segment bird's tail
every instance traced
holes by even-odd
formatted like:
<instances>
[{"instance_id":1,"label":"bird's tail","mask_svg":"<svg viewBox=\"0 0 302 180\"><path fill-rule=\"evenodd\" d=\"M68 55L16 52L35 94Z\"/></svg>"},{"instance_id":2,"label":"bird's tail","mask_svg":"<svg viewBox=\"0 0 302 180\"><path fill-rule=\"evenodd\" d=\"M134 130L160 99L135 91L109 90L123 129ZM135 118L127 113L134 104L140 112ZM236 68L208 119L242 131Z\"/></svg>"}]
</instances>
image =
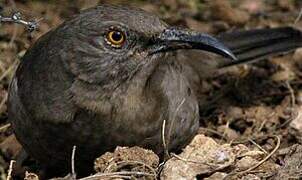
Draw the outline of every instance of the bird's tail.
<instances>
[{"instance_id":1,"label":"bird's tail","mask_svg":"<svg viewBox=\"0 0 302 180\"><path fill-rule=\"evenodd\" d=\"M238 59L237 61L229 62L222 65L224 67L238 64L248 62L265 58L272 55L276 55L284 53L302 46L302 32L298 30L291 27L282 27L284 28L279 28L261 29L244 31L232 32L220 34L217 38L223 42L227 46L231 49Z\"/></svg>"}]
</instances>

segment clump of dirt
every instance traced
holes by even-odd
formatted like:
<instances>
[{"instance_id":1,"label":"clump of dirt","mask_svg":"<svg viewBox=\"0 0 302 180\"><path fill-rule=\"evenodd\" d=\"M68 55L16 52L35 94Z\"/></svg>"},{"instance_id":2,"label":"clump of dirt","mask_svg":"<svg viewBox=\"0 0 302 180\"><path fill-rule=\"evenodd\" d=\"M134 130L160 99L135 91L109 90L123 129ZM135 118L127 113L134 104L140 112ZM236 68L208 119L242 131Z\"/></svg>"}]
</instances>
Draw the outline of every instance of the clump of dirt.
<instances>
[{"instance_id":1,"label":"clump of dirt","mask_svg":"<svg viewBox=\"0 0 302 180\"><path fill-rule=\"evenodd\" d=\"M109 173L122 171L133 172L144 172L151 175L152 175L154 179L156 176L156 170L159 164L159 157L151 151L138 147L130 147L132 148L124 147L117 147L113 153L109 152L106 153L100 157L95 160L94 168L96 172L101 173Z\"/></svg>"},{"instance_id":2,"label":"clump of dirt","mask_svg":"<svg viewBox=\"0 0 302 180\"><path fill-rule=\"evenodd\" d=\"M299 179L301 178L302 170L302 160L301 162L302 156L302 147L300 144L296 144L290 147L279 151L279 156L285 155L284 161L282 165L275 174L272 178L277 180L286 179Z\"/></svg>"}]
</instances>

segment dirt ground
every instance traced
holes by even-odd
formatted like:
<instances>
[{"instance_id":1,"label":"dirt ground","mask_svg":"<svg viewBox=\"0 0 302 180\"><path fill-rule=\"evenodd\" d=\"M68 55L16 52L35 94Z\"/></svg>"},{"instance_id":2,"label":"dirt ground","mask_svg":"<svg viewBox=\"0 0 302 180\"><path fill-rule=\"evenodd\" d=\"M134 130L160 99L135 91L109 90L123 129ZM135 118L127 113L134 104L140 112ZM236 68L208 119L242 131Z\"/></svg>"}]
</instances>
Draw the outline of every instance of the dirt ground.
<instances>
[{"instance_id":1,"label":"dirt ground","mask_svg":"<svg viewBox=\"0 0 302 180\"><path fill-rule=\"evenodd\" d=\"M95 165L96 174L85 179L157 179L218 179L302 179L302 48L294 52L252 64L233 67L203 82L205 94L209 104L201 107L201 125L199 133L180 155L170 154L171 159L163 165L153 152L136 147L130 148L119 147L112 153L107 153L96 160ZM302 29L302 19L299 14L302 7L302 1L298 0L177 0L80 0L74 1L70 0L52 1L0 0L0 15L10 16L14 11L20 11L24 19L39 21L39 29L29 34L23 26L8 24L0 24L0 161L0 179L6 179L8 175L14 179L23 179L26 174L26 179L37 179L36 175L28 172L41 173L39 165L29 157L25 156L21 146L16 140L8 123L6 102L8 85L16 67L27 49L44 33L55 27L69 17L84 9L104 3L119 4L138 6L148 11L155 13L167 22L173 25L183 26L200 31L212 34L239 29L248 29L266 27L291 26ZM64 178L71 179L72 175ZM10 160L19 159L15 162Z\"/></svg>"}]
</instances>

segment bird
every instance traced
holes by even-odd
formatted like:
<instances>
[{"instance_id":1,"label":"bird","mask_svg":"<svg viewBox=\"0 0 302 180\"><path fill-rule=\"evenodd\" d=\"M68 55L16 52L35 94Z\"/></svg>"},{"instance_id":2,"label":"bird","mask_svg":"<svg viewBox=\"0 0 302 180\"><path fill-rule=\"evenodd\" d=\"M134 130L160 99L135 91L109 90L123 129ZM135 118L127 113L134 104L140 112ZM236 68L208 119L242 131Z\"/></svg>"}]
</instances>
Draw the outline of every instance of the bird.
<instances>
[{"instance_id":1,"label":"bird","mask_svg":"<svg viewBox=\"0 0 302 180\"><path fill-rule=\"evenodd\" d=\"M199 126L199 82L206 77L210 77L212 73L220 69L265 58L269 56L287 52L302 46L302 36L300 31L291 27L282 27L230 32L223 33L215 36L183 28L170 26L156 15L134 7L107 5L100 5L81 12L50 31L37 40L33 46L29 48L23 57L17 69L9 87L8 106L8 117L12 125L15 135L28 154L35 159L43 166L56 172L66 173L70 171L72 148L76 146L75 161L76 169L85 173L93 166L93 160L107 151L113 151L116 146L138 146L153 150L156 154L161 155L168 151L178 151L190 142L197 133Z\"/></svg>"}]
</instances>

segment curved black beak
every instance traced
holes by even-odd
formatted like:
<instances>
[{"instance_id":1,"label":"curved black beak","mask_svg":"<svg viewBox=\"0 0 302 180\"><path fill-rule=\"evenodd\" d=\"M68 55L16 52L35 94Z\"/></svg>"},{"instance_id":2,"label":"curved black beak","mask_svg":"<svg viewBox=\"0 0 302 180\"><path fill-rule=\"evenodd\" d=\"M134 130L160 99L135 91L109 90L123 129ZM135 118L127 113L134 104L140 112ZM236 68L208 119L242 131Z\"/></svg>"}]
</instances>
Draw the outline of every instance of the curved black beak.
<instances>
[{"instance_id":1,"label":"curved black beak","mask_svg":"<svg viewBox=\"0 0 302 180\"><path fill-rule=\"evenodd\" d=\"M151 50L151 54L176 50L181 49L198 49L207 51L215 53L223 56L227 58L232 60L236 60L236 58L229 48L228 49L225 45L215 38L209 35L202 33L186 30L174 28L168 28L161 33L153 39L155 44L154 48Z\"/></svg>"}]
</instances>

